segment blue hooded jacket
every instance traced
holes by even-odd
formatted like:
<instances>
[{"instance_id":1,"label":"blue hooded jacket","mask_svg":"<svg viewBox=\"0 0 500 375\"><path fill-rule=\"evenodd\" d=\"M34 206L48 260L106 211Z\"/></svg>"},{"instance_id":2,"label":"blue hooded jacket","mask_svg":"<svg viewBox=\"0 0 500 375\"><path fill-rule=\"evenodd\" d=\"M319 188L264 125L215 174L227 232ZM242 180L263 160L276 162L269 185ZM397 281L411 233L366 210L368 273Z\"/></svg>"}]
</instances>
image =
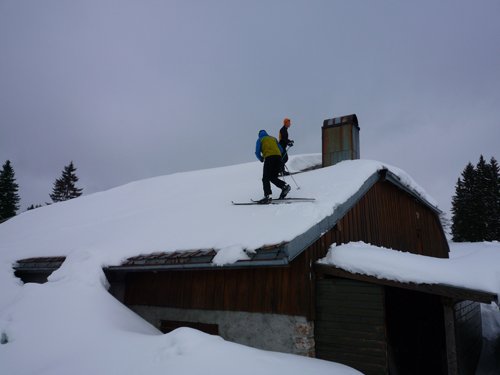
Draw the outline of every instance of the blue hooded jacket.
<instances>
[{"instance_id":1,"label":"blue hooded jacket","mask_svg":"<svg viewBox=\"0 0 500 375\"><path fill-rule=\"evenodd\" d=\"M279 144L276 138L269 136L265 130L260 130L258 135L259 137L256 142L255 153L257 159L263 162L266 157L274 155L281 156L283 153L283 149Z\"/></svg>"}]
</instances>

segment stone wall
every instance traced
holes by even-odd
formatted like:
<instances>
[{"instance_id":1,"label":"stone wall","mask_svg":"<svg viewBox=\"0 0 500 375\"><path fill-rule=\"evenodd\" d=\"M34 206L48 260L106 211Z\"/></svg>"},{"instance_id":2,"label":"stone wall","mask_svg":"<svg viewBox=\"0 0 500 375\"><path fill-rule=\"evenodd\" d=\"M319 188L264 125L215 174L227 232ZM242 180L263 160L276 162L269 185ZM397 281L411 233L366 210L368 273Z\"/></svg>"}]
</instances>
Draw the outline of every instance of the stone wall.
<instances>
[{"instance_id":1,"label":"stone wall","mask_svg":"<svg viewBox=\"0 0 500 375\"><path fill-rule=\"evenodd\" d=\"M261 349L314 357L314 325L304 317L298 316L227 311L197 310L189 310L151 306L128 306L134 311L159 329L163 320L193 323L216 324L218 327L219 335L226 340Z\"/></svg>"}]
</instances>

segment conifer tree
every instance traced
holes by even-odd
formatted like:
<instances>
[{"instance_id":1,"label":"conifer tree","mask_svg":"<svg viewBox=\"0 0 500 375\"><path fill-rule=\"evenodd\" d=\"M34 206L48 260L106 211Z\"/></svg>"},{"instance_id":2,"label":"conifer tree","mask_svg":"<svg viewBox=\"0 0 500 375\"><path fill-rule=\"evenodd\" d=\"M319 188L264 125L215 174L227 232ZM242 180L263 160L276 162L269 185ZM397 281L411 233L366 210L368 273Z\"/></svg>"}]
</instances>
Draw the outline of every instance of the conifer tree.
<instances>
[{"instance_id":1,"label":"conifer tree","mask_svg":"<svg viewBox=\"0 0 500 375\"><path fill-rule=\"evenodd\" d=\"M20 208L18 204L20 200L18 193L18 185L15 180L15 175L14 170L9 160L7 160L3 166L0 172L0 222L16 215L16 211Z\"/></svg>"},{"instance_id":2,"label":"conifer tree","mask_svg":"<svg viewBox=\"0 0 500 375\"><path fill-rule=\"evenodd\" d=\"M473 165L468 163L457 182L455 188L455 194L452 200L452 232L453 240L457 242L470 241L471 233L470 223L473 215L474 197L473 198L475 171Z\"/></svg>"},{"instance_id":3,"label":"conifer tree","mask_svg":"<svg viewBox=\"0 0 500 375\"><path fill-rule=\"evenodd\" d=\"M42 205L40 204L32 204L26 208L27 211L42 207Z\"/></svg>"},{"instance_id":4,"label":"conifer tree","mask_svg":"<svg viewBox=\"0 0 500 375\"><path fill-rule=\"evenodd\" d=\"M54 182L53 190L50 196L53 202L57 202L64 201L78 197L82 194L83 189L79 188L75 185L79 178L75 175L76 169L71 161L69 165L65 166L62 172L62 176Z\"/></svg>"},{"instance_id":5,"label":"conifer tree","mask_svg":"<svg viewBox=\"0 0 500 375\"><path fill-rule=\"evenodd\" d=\"M452 232L453 240L459 242L468 241L472 242L500 240L500 189L499 166L495 159L491 158L490 164L486 162L482 154L475 169L471 163L468 163L457 182L456 187L455 194L452 201Z\"/></svg>"},{"instance_id":6,"label":"conifer tree","mask_svg":"<svg viewBox=\"0 0 500 375\"><path fill-rule=\"evenodd\" d=\"M488 208L490 196L489 192L491 184L491 178L489 165L486 162L482 154L476 166L474 181L474 200L472 203L474 211L473 217L474 221L470 223L474 231L472 235L472 241L481 241L487 239L488 235Z\"/></svg>"},{"instance_id":7,"label":"conifer tree","mask_svg":"<svg viewBox=\"0 0 500 375\"><path fill-rule=\"evenodd\" d=\"M492 157L488 166L488 171L487 169L488 176L487 196L485 200L487 201L485 209L486 218L487 234L484 240L493 241L495 240L500 241L500 169L496 159Z\"/></svg>"}]
</instances>

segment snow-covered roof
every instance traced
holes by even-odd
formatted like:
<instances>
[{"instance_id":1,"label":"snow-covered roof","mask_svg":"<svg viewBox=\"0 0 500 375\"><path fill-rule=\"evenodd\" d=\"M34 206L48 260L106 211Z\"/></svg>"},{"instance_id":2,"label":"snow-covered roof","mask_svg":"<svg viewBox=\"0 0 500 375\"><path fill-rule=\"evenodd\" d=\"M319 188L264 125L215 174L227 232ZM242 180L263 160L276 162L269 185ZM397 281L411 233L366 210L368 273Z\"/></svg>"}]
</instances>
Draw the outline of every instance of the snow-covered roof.
<instances>
[{"instance_id":1,"label":"snow-covered roof","mask_svg":"<svg viewBox=\"0 0 500 375\"><path fill-rule=\"evenodd\" d=\"M287 257L293 258L345 213L358 194L368 189L378 178L378 171L388 170L390 175L414 194L433 205L432 199L404 172L397 168L375 161L356 160L342 162L332 167L317 169L287 177L287 181L293 188L290 197L314 197L314 202L264 206L233 206L230 201L245 201L262 196L262 165L258 162L205 170L173 174L134 182L109 190L25 212L0 225L0 253L9 254L5 260L12 263L21 258L55 256L65 256L85 252L93 255L104 265L116 265L130 257L145 254L195 250L212 250L216 252L213 263L219 265L247 259L253 250L272 245L288 244ZM307 169L321 163L321 155L314 154L293 157L289 162L289 170L296 171ZM275 187L274 196L279 194Z\"/></svg>"},{"instance_id":2,"label":"snow-covered roof","mask_svg":"<svg viewBox=\"0 0 500 375\"><path fill-rule=\"evenodd\" d=\"M339 276L416 290L468 300L474 300L488 303L492 301L497 301L500 294L500 273L497 269L500 262L500 243L496 242L466 243L451 243L452 250L450 254L450 259L444 259L414 254L375 246L361 242L352 242L338 246L332 245L326 257L317 262L321 265L334 266L333 270L326 267L325 271Z\"/></svg>"},{"instance_id":3,"label":"snow-covered roof","mask_svg":"<svg viewBox=\"0 0 500 375\"><path fill-rule=\"evenodd\" d=\"M132 374L140 372L159 374L169 370L185 373L215 372L223 374L235 373L325 373L348 374L356 371L334 363L287 355L263 352L185 329L163 335L116 300L105 289L107 283L102 270L103 266L118 265L128 258L142 254L202 249L217 251L216 262L224 264L247 258L247 252L268 245L299 242L308 231L321 229L321 223L340 214L354 197L368 187L379 171L388 170L387 174L393 181L431 205L436 205L407 174L396 168L374 161L358 160L294 175L299 191L291 179L287 178L294 189L289 196L316 197L315 203L263 206L233 206L230 200L246 200L261 196L261 163L253 163L201 171L181 173L135 182L106 191L22 213L0 226L0 362L8 373L83 374L113 372ZM495 291L500 289L498 275L492 265L498 263L490 251L484 253L468 252L462 263L470 268L449 270L447 278L436 282L452 282ZM13 275L12 266L17 260L31 257L52 257L49 261L63 264L43 285L28 283L24 285ZM361 270L382 277L389 277L387 269L401 267L397 252L391 251L380 268ZM290 159L288 166L293 171L306 169L320 163L320 155L306 155ZM443 265L453 261L434 258L418 264L421 272L431 262L436 265L433 274L440 275ZM372 255L360 256L367 259L363 264L374 265ZM360 263L355 257L358 252L352 251L346 257L352 256L351 262ZM408 267L415 263L412 258L406 261ZM481 282L474 282L482 271ZM334 259L335 266L344 267ZM423 282L433 280L429 275Z\"/></svg>"}]
</instances>

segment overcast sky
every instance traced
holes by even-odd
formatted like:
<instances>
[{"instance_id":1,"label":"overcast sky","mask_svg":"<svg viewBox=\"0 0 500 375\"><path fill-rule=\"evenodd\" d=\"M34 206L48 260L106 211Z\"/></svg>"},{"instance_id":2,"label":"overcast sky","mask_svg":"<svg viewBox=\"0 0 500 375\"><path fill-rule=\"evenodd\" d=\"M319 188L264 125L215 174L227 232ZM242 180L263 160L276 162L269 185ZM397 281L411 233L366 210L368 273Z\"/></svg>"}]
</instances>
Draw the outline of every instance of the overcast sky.
<instances>
[{"instance_id":1,"label":"overcast sky","mask_svg":"<svg viewBox=\"0 0 500 375\"><path fill-rule=\"evenodd\" d=\"M500 4L498 0L401 1L231 0L198 1L108 0L0 0L0 163L11 160L20 189L21 207L50 201L49 195L64 166L73 160L80 180L78 184L87 195L135 180L175 172L227 165L255 160L253 153L258 130L265 129L276 137L284 117L291 117L290 137L296 141L291 154L321 152L321 127L324 119L356 113L360 123L361 158L380 160L404 169L437 200L442 210L449 211L456 181L468 161L476 164L480 156L500 158ZM261 179L255 179L255 198L261 195Z\"/></svg>"}]
</instances>

